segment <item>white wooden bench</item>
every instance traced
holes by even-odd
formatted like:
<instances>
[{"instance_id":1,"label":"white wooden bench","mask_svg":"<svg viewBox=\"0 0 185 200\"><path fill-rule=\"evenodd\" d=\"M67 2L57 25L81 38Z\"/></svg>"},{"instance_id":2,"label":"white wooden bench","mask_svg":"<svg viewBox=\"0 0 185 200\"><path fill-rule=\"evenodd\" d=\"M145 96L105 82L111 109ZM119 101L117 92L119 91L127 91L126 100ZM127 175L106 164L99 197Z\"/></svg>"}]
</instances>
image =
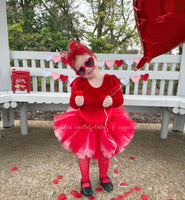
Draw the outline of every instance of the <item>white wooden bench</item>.
<instances>
[{"instance_id":1,"label":"white wooden bench","mask_svg":"<svg viewBox=\"0 0 185 200\"><path fill-rule=\"evenodd\" d=\"M162 55L152 60L150 64L147 63L138 73L134 71L135 65L130 66L126 62L119 68L115 66L110 68L103 64L102 69L103 73L114 74L122 80L129 77L130 81L126 86L122 85L125 100L124 104L127 110L133 112L158 112L163 113L163 118L161 124L161 138L167 138L170 112L174 112L175 113L173 129L183 131L184 127L185 111L184 113L185 105L185 79L184 81L185 73L185 44L183 50L183 55ZM69 99L71 90L69 78L64 84L60 79L54 80L51 76L46 78L43 72L46 70L50 72L53 72L69 76L70 78L75 76L74 71L68 66L64 66L60 60L56 65L51 59L48 63L46 60L46 54L59 56L59 53L47 52L10 51L11 69L22 70L29 70L31 78L31 93L23 92L5 92L7 100L3 99L0 93L0 104L5 106L5 108L11 110L10 115L12 115L12 109L20 109L21 131L23 135L28 133L27 120L27 116L26 112L29 110L66 110L69 105ZM97 54L98 59L99 61L116 60L121 60L128 61L132 59L142 57L142 55L128 54ZM130 78L139 74L149 73L149 79L146 81L141 80L137 83L132 82ZM11 118L11 124L13 123Z\"/></svg>"}]
</instances>

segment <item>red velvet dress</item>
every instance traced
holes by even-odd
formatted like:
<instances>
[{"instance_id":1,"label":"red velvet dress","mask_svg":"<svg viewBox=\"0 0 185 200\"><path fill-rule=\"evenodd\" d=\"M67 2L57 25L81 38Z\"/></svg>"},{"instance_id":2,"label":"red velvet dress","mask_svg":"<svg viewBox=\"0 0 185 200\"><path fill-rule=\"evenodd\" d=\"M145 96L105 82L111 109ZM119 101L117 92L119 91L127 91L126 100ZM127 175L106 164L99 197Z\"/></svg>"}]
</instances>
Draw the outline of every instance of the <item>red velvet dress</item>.
<instances>
[{"instance_id":1,"label":"red velvet dress","mask_svg":"<svg viewBox=\"0 0 185 200\"><path fill-rule=\"evenodd\" d=\"M88 80L80 77L76 78L71 84L72 90L70 101L71 108L66 112L62 114L55 115L54 120L55 135L61 142L65 149L69 150L80 158L90 158L97 159L103 155L109 158L123 151L130 142L134 134L135 126L135 122L129 118L129 115L125 111L124 107L122 106L123 102L123 95L120 86L121 84L119 80L115 75L111 75L105 74L103 82L101 86L97 88L92 87L88 81ZM84 101L84 105L80 107L77 106L75 102L75 98L77 95L78 91L83 91ZM108 108L103 108L103 102L107 95L111 96L113 100L112 106Z\"/></svg>"}]
</instances>

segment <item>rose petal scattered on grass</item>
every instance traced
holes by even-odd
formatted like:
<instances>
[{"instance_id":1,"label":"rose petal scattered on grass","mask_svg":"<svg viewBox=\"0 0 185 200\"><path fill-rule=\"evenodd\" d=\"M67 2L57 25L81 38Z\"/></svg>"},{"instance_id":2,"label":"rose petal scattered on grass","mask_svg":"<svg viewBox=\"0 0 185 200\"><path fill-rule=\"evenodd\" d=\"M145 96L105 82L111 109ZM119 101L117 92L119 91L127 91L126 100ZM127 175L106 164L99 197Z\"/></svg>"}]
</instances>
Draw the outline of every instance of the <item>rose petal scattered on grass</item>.
<instances>
[{"instance_id":1,"label":"rose petal scattered on grass","mask_svg":"<svg viewBox=\"0 0 185 200\"><path fill-rule=\"evenodd\" d=\"M141 191L141 188L136 186L135 189L137 191Z\"/></svg>"},{"instance_id":2,"label":"rose petal scattered on grass","mask_svg":"<svg viewBox=\"0 0 185 200\"><path fill-rule=\"evenodd\" d=\"M119 186L123 187L127 186L127 184L123 182L119 184L121 185Z\"/></svg>"},{"instance_id":3,"label":"rose petal scattered on grass","mask_svg":"<svg viewBox=\"0 0 185 200\"><path fill-rule=\"evenodd\" d=\"M18 168L16 166L12 168L11 171L16 171Z\"/></svg>"},{"instance_id":4,"label":"rose petal scattered on grass","mask_svg":"<svg viewBox=\"0 0 185 200\"><path fill-rule=\"evenodd\" d=\"M97 192L101 192L102 190L102 188L101 187L97 187L96 190Z\"/></svg>"},{"instance_id":5,"label":"rose petal scattered on grass","mask_svg":"<svg viewBox=\"0 0 185 200\"><path fill-rule=\"evenodd\" d=\"M136 158L132 156L129 158L133 160Z\"/></svg>"},{"instance_id":6,"label":"rose petal scattered on grass","mask_svg":"<svg viewBox=\"0 0 185 200\"><path fill-rule=\"evenodd\" d=\"M116 198L119 200L124 200L124 196L122 195L120 195Z\"/></svg>"},{"instance_id":7,"label":"rose petal scattered on grass","mask_svg":"<svg viewBox=\"0 0 185 200\"><path fill-rule=\"evenodd\" d=\"M82 198L82 194L80 193L78 193L74 196L77 198Z\"/></svg>"},{"instance_id":8,"label":"rose petal scattered on grass","mask_svg":"<svg viewBox=\"0 0 185 200\"><path fill-rule=\"evenodd\" d=\"M89 199L90 200L94 200L97 199L93 196L90 196Z\"/></svg>"},{"instance_id":9,"label":"rose petal scattered on grass","mask_svg":"<svg viewBox=\"0 0 185 200\"><path fill-rule=\"evenodd\" d=\"M131 193L132 192L136 190L134 188L130 188Z\"/></svg>"},{"instance_id":10,"label":"rose petal scattered on grass","mask_svg":"<svg viewBox=\"0 0 185 200\"><path fill-rule=\"evenodd\" d=\"M59 180L58 182L58 179L54 180L53 181L54 184L58 184Z\"/></svg>"},{"instance_id":11,"label":"rose petal scattered on grass","mask_svg":"<svg viewBox=\"0 0 185 200\"><path fill-rule=\"evenodd\" d=\"M120 172L116 169L115 169L112 171L116 174Z\"/></svg>"},{"instance_id":12,"label":"rose petal scattered on grass","mask_svg":"<svg viewBox=\"0 0 185 200\"><path fill-rule=\"evenodd\" d=\"M170 200L175 200L173 199L167 199Z\"/></svg>"},{"instance_id":13,"label":"rose petal scattered on grass","mask_svg":"<svg viewBox=\"0 0 185 200\"><path fill-rule=\"evenodd\" d=\"M58 200L66 200L67 198L65 194L63 193L58 196Z\"/></svg>"},{"instance_id":14,"label":"rose petal scattered on grass","mask_svg":"<svg viewBox=\"0 0 185 200\"><path fill-rule=\"evenodd\" d=\"M110 200L117 200L117 198L113 198Z\"/></svg>"},{"instance_id":15,"label":"rose petal scattered on grass","mask_svg":"<svg viewBox=\"0 0 185 200\"><path fill-rule=\"evenodd\" d=\"M64 177L62 175L58 175L57 178L58 179L62 179Z\"/></svg>"},{"instance_id":16,"label":"rose petal scattered on grass","mask_svg":"<svg viewBox=\"0 0 185 200\"><path fill-rule=\"evenodd\" d=\"M141 198L144 200L148 200L148 196L146 195L141 195Z\"/></svg>"},{"instance_id":17,"label":"rose petal scattered on grass","mask_svg":"<svg viewBox=\"0 0 185 200\"><path fill-rule=\"evenodd\" d=\"M78 192L75 190L71 190L70 194L72 195L76 195Z\"/></svg>"}]
</instances>

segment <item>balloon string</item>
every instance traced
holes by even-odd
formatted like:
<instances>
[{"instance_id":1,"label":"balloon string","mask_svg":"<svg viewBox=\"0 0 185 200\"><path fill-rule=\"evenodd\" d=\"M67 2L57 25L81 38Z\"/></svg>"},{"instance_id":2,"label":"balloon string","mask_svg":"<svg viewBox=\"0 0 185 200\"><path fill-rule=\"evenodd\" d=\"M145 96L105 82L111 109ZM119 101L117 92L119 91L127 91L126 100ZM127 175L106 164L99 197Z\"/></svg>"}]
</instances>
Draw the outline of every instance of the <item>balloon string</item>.
<instances>
[{"instance_id":1,"label":"balloon string","mask_svg":"<svg viewBox=\"0 0 185 200\"><path fill-rule=\"evenodd\" d=\"M107 135L107 130L106 132L107 127L107 123L109 118L105 107L104 108L104 112L106 116L105 127L105 134L108 139L113 145L114 146L115 146L113 153L113 156L115 154L117 147L117 145L115 141ZM119 87L111 96L111 97L117 93L121 88ZM116 161L116 162L120 163L119 162L114 156L114 158ZM116 165L113 167L115 168L118 166ZM114 173L113 175L115 176Z\"/></svg>"}]
</instances>

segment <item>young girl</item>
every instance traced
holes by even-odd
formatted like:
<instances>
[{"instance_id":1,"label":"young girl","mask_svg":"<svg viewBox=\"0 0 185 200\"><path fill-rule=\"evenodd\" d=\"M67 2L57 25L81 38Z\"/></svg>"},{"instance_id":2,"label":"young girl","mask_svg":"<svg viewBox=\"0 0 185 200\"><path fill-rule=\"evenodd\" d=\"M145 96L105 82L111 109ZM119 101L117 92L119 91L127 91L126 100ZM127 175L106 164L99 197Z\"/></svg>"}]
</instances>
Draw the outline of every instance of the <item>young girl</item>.
<instances>
[{"instance_id":1,"label":"young girl","mask_svg":"<svg viewBox=\"0 0 185 200\"><path fill-rule=\"evenodd\" d=\"M135 123L129 117L122 106L123 102L123 96L119 79L114 75L103 74L99 69L97 59L94 53L88 48L77 41L70 41L69 46L69 52L61 52L61 57L64 64L69 64L76 73L78 77L71 83L72 90L70 100L70 106L72 107L66 113L55 115L54 120L55 135L61 142L65 149L70 151L79 157L79 164L82 177L81 182L81 187L82 191L85 196L92 196L92 191L89 172L90 159L97 159L99 168L99 179L105 191L110 191L113 189L113 185L110 179L107 175L109 166L109 158L123 151L130 142L133 136L135 128Z\"/></svg>"}]
</instances>

